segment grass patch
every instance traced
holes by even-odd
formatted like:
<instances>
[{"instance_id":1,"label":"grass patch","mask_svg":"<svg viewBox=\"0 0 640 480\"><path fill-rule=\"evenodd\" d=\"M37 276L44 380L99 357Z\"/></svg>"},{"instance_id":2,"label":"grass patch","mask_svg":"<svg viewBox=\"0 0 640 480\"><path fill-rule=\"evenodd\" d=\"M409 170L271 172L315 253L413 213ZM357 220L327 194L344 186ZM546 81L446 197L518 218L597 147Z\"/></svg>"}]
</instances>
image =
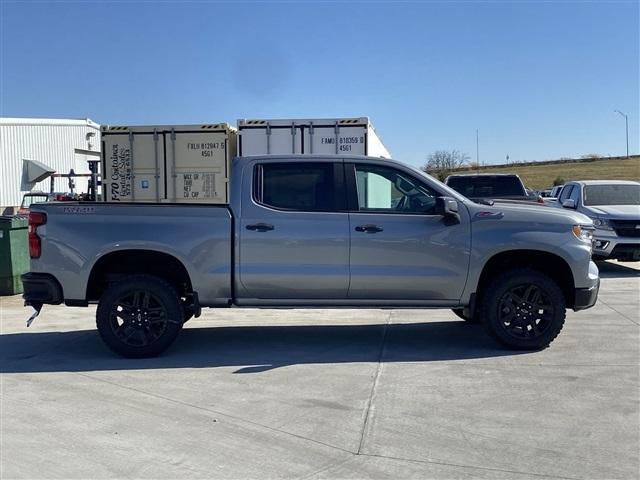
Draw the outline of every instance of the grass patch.
<instances>
[{"instance_id":1,"label":"grass patch","mask_svg":"<svg viewBox=\"0 0 640 480\"><path fill-rule=\"evenodd\" d=\"M640 156L628 158L616 158L573 160L550 163L521 165L515 164L483 167L478 170L458 170L454 173L514 173L519 175L527 187L537 189L551 189L556 178L561 178L568 182L574 180L640 180Z\"/></svg>"}]
</instances>

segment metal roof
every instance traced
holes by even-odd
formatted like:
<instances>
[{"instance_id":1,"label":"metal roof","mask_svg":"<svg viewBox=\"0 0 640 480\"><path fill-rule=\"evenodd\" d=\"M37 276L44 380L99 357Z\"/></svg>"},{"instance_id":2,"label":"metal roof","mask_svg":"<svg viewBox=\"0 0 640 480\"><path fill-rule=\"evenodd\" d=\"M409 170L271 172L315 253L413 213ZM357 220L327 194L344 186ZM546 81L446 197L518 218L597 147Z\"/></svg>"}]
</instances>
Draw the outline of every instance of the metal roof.
<instances>
[{"instance_id":1,"label":"metal roof","mask_svg":"<svg viewBox=\"0 0 640 480\"><path fill-rule=\"evenodd\" d=\"M639 185L640 183L636 181L626 180L581 180L568 182L566 183L579 184L587 186L588 185Z\"/></svg>"},{"instance_id":2,"label":"metal roof","mask_svg":"<svg viewBox=\"0 0 640 480\"><path fill-rule=\"evenodd\" d=\"M514 177L519 177L519 174L509 173L451 173L448 177L507 177L505 176Z\"/></svg>"},{"instance_id":3,"label":"metal roof","mask_svg":"<svg viewBox=\"0 0 640 480\"><path fill-rule=\"evenodd\" d=\"M27 126L27 125L50 126L88 126L94 128L99 129L100 125L88 118L84 119L63 119L41 118L36 118L2 117L0 120L0 125L22 125Z\"/></svg>"}]
</instances>

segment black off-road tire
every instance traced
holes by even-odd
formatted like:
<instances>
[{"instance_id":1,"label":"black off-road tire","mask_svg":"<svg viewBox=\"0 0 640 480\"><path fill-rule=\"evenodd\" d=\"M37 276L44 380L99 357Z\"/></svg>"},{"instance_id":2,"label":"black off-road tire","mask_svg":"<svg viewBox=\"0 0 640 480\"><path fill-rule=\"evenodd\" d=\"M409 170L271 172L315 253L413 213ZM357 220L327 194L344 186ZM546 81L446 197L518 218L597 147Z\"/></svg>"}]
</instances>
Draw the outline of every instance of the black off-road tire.
<instances>
[{"instance_id":1,"label":"black off-road tire","mask_svg":"<svg viewBox=\"0 0 640 480\"><path fill-rule=\"evenodd\" d=\"M561 288L547 275L531 269L515 269L496 277L485 291L480 317L484 327L490 336L503 345L515 350L538 350L546 348L558 335L563 327L566 315L566 301Z\"/></svg>"},{"instance_id":2,"label":"black off-road tire","mask_svg":"<svg viewBox=\"0 0 640 480\"><path fill-rule=\"evenodd\" d=\"M157 277L148 275L134 275L112 285L101 296L96 315L96 323L99 334L109 348L120 355L130 358L140 358L157 356L164 351L173 343L183 326L184 312L180 297L174 288L167 282Z\"/></svg>"},{"instance_id":3,"label":"black off-road tire","mask_svg":"<svg viewBox=\"0 0 640 480\"><path fill-rule=\"evenodd\" d=\"M455 308L457 309L452 309L452 311L455 315L464 320L470 323L474 323L475 324L480 323L479 312L477 308L475 312L474 311L474 315L470 317L465 315L464 313L464 309L462 308Z\"/></svg>"}]
</instances>

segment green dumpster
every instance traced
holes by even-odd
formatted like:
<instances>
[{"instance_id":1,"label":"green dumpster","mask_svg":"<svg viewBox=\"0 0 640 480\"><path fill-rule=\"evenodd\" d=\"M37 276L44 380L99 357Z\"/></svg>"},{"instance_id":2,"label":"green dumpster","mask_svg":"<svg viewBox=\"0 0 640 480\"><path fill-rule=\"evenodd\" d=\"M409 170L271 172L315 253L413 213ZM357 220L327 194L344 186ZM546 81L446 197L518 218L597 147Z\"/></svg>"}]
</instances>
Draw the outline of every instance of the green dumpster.
<instances>
[{"instance_id":1,"label":"green dumpster","mask_svg":"<svg viewBox=\"0 0 640 480\"><path fill-rule=\"evenodd\" d=\"M30 261L28 246L28 218L22 217L0 216L0 295L13 295L23 292L20 276L29 271Z\"/></svg>"}]
</instances>

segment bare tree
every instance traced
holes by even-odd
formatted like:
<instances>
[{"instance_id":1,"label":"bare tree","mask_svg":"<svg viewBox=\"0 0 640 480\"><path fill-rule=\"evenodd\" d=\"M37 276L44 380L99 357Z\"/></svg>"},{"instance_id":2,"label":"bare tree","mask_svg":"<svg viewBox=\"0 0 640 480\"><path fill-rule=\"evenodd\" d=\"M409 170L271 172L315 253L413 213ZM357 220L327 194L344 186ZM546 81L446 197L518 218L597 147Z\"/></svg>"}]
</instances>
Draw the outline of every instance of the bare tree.
<instances>
[{"instance_id":1,"label":"bare tree","mask_svg":"<svg viewBox=\"0 0 640 480\"><path fill-rule=\"evenodd\" d=\"M439 150L430 154L427 158L427 162L422 168L422 170L443 180L450 172L464 166L470 157L465 153L455 150L448 151L444 150Z\"/></svg>"}]
</instances>

